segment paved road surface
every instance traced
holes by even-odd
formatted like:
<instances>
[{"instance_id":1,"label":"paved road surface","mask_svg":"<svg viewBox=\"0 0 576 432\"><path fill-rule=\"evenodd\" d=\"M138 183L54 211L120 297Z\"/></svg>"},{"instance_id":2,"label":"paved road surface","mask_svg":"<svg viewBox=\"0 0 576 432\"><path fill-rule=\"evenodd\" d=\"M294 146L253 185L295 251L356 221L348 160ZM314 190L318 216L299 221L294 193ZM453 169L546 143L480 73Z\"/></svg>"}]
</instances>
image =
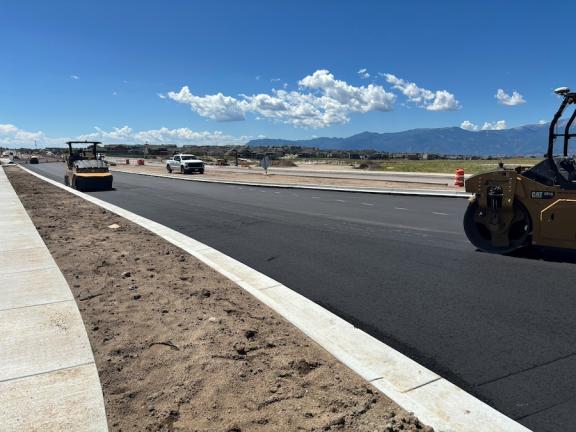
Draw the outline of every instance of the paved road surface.
<instances>
[{"instance_id":1,"label":"paved road surface","mask_svg":"<svg viewBox=\"0 0 576 432\"><path fill-rule=\"evenodd\" d=\"M450 380L535 431L576 430L572 419L576 405L576 254L550 250L539 250L512 257L496 256L478 252L468 243L462 231L461 222L466 203L464 199L413 197L250 187L191 182L115 173L115 191L93 193L98 197L183 232L259 270L320 304ZM29 167L59 181L64 168L59 164L41 164Z\"/></svg>"}]
</instances>

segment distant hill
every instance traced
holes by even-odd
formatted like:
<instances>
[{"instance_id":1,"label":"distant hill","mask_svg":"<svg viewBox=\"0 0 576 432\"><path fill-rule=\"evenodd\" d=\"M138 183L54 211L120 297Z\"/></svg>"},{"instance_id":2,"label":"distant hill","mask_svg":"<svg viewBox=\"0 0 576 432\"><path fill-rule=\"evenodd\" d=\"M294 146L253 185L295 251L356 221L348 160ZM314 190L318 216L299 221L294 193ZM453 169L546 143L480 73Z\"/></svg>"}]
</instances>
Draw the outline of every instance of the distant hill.
<instances>
[{"instance_id":1,"label":"distant hill","mask_svg":"<svg viewBox=\"0 0 576 432\"><path fill-rule=\"evenodd\" d=\"M385 152L407 152L472 155L482 156L527 155L542 155L546 152L548 130L549 124L525 126L503 130L479 131L468 131L458 127L415 129L392 133L381 133L365 132L345 138L334 138L324 137L307 140L261 139L248 141L247 146L290 146L317 147L322 149L341 150L375 150Z\"/></svg>"}]
</instances>

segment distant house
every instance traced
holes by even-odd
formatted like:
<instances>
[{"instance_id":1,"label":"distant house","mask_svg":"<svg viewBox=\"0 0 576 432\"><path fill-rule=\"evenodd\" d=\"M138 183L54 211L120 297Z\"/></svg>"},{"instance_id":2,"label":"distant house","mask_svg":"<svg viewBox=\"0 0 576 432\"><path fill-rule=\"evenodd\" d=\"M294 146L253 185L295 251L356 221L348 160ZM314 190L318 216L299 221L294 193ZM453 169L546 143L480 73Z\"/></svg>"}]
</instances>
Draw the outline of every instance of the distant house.
<instances>
[{"instance_id":1,"label":"distant house","mask_svg":"<svg viewBox=\"0 0 576 432\"><path fill-rule=\"evenodd\" d=\"M241 158L245 158L250 159L255 157L255 153L248 148L249 147L245 147L238 150L238 156Z\"/></svg>"},{"instance_id":2,"label":"distant house","mask_svg":"<svg viewBox=\"0 0 576 432\"><path fill-rule=\"evenodd\" d=\"M384 152L385 153L376 153L372 154L367 158L370 160L385 160L390 158L390 156L389 154Z\"/></svg>"},{"instance_id":3,"label":"distant house","mask_svg":"<svg viewBox=\"0 0 576 432\"><path fill-rule=\"evenodd\" d=\"M310 158L315 156L315 154L310 152L301 152L300 154L299 152L297 156L301 158Z\"/></svg>"},{"instance_id":4,"label":"distant house","mask_svg":"<svg viewBox=\"0 0 576 432\"><path fill-rule=\"evenodd\" d=\"M167 144L157 145L145 144L143 147L143 155L151 155L166 156L171 155L179 151L176 145Z\"/></svg>"},{"instance_id":5,"label":"distant house","mask_svg":"<svg viewBox=\"0 0 576 432\"><path fill-rule=\"evenodd\" d=\"M109 144L111 145L106 145L104 146L105 152L109 155L125 155L130 153L134 153L134 151L133 146L126 145L122 144Z\"/></svg>"}]
</instances>

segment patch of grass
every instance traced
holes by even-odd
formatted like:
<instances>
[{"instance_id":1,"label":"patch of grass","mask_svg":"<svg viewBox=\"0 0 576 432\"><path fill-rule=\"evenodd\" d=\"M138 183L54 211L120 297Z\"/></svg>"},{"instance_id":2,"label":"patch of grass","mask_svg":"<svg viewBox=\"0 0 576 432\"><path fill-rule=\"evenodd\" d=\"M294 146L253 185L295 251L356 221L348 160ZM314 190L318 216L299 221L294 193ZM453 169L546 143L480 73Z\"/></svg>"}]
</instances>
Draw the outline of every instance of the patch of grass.
<instances>
[{"instance_id":1,"label":"patch of grass","mask_svg":"<svg viewBox=\"0 0 576 432\"><path fill-rule=\"evenodd\" d=\"M383 171L418 172L443 173L454 173L456 169L463 168L465 173L474 174L494 170L498 168L499 160L401 160L381 161L380 167L376 170ZM511 167L520 166L530 166L534 165L540 161L540 159L524 158L506 159L502 160L506 166Z\"/></svg>"},{"instance_id":2,"label":"patch of grass","mask_svg":"<svg viewBox=\"0 0 576 432\"><path fill-rule=\"evenodd\" d=\"M365 163L371 166L369 170L397 172L446 173L453 174L457 168L463 168L466 174L474 174L494 170L498 167L498 164L501 160L507 167L526 166L533 166L541 160L540 158L509 158L511 159L477 160L407 160L401 159L369 161L363 160L338 159L332 160L323 159L323 163L338 165L358 165ZM296 162L301 164L302 160Z\"/></svg>"}]
</instances>

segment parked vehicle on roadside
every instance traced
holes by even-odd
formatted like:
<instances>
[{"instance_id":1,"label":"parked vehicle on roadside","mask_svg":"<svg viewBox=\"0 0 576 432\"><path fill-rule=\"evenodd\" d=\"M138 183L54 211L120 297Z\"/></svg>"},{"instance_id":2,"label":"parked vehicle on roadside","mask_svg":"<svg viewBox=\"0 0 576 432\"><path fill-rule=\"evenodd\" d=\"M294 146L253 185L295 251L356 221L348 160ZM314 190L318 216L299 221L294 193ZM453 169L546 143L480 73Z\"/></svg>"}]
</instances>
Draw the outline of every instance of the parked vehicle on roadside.
<instances>
[{"instance_id":1,"label":"parked vehicle on roadside","mask_svg":"<svg viewBox=\"0 0 576 432\"><path fill-rule=\"evenodd\" d=\"M205 165L203 161L199 159L195 156L190 154L175 154L172 158L166 161L166 168L169 173L175 171L179 172L183 174L194 173L204 174Z\"/></svg>"},{"instance_id":2,"label":"parked vehicle on roadside","mask_svg":"<svg viewBox=\"0 0 576 432\"><path fill-rule=\"evenodd\" d=\"M38 156L34 155L32 155L29 160L29 163L32 164L37 164L39 163L39 159Z\"/></svg>"}]
</instances>

